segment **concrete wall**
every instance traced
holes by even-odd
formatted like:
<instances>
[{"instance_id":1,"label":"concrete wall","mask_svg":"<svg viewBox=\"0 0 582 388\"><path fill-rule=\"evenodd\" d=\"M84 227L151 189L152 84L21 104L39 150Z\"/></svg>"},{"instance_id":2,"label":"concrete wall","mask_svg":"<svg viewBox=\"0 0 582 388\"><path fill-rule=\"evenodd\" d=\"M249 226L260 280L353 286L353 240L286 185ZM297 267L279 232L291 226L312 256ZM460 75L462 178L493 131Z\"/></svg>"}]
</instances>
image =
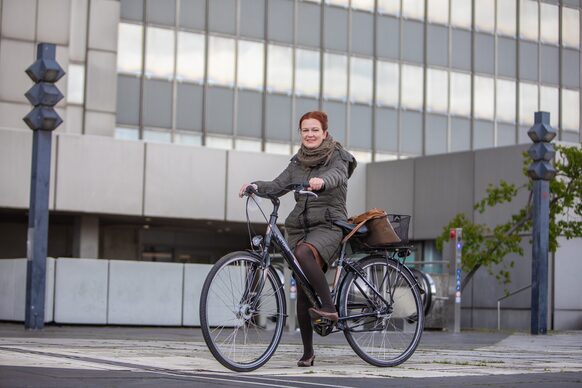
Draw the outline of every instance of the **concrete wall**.
<instances>
[{"instance_id":1,"label":"concrete wall","mask_svg":"<svg viewBox=\"0 0 582 388\"><path fill-rule=\"evenodd\" d=\"M27 259L4 259L0 261L0 320L21 321L25 321ZM49 322L53 321L53 309L55 282L55 260L52 258L47 258L46 267L45 300L45 322Z\"/></svg>"}]
</instances>

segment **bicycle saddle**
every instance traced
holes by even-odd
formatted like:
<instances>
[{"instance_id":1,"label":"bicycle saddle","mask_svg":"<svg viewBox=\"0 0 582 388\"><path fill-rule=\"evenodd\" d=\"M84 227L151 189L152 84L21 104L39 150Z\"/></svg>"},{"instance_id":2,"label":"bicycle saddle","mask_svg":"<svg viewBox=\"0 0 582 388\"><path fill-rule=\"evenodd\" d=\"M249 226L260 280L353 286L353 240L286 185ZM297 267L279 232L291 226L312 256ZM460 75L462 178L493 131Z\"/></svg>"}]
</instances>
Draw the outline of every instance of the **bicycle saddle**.
<instances>
[{"instance_id":1,"label":"bicycle saddle","mask_svg":"<svg viewBox=\"0 0 582 388\"><path fill-rule=\"evenodd\" d=\"M347 234L354 229L357 225L355 224L348 223L347 221L337 220L332 222L343 230L345 236ZM365 235L368 231L367 226L363 225L356 231L355 235Z\"/></svg>"}]
</instances>

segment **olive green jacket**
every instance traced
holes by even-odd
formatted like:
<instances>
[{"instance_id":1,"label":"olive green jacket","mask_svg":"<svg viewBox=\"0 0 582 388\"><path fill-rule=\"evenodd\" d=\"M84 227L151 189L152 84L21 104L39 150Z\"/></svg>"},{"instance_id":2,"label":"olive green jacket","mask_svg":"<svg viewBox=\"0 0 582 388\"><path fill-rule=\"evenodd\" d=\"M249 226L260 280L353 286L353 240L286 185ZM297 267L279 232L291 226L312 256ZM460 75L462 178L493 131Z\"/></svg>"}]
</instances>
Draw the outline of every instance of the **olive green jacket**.
<instances>
[{"instance_id":1,"label":"olive green jacket","mask_svg":"<svg viewBox=\"0 0 582 388\"><path fill-rule=\"evenodd\" d=\"M303 168L295 155L282 173L272 181L256 181L260 193L277 193L289 184L307 182L310 178L317 177L324 180L324 189L318 193L318 198L305 195L295 195L296 205L287 218L285 224L289 246L293 249L299 241L305 241L315 246L324 260L328 262L332 259L341 242L342 230L333 224L334 220L347 220L346 200L348 179L356 165L355 158L348 152L342 149L336 149L327 164L321 164L312 168ZM281 191L280 196L286 193Z\"/></svg>"}]
</instances>

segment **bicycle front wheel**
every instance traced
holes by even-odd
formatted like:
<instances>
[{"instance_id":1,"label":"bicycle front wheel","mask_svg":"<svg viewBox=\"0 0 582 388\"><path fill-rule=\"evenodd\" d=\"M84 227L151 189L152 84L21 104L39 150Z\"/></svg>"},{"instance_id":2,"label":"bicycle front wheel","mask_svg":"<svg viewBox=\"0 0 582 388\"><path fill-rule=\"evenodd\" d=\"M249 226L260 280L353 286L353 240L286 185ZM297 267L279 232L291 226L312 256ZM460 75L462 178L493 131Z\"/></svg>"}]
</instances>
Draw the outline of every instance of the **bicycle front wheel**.
<instances>
[{"instance_id":1,"label":"bicycle front wheel","mask_svg":"<svg viewBox=\"0 0 582 388\"><path fill-rule=\"evenodd\" d=\"M381 367L397 366L405 361L414 353L422 335L424 323L423 305L416 282L402 266L394 260L379 255L364 258L356 264L358 272L350 272L346 277L341 288L339 311L344 324L344 334L352 349L364 360L373 365Z\"/></svg>"},{"instance_id":2,"label":"bicycle front wheel","mask_svg":"<svg viewBox=\"0 0 582 388\"><path fill-rule=\"evenodd\" d=\"M278 274L273 267L260 268L260 260L247 252L234 252L223 257L213 266L206 279L203 287L200 304L200 322L204 339L213 356L224 366L234 371L242 372L255 370L265 364L274 353L279 343L285 324L286 310L283 286Z\"/></svg>"}]
</instances>

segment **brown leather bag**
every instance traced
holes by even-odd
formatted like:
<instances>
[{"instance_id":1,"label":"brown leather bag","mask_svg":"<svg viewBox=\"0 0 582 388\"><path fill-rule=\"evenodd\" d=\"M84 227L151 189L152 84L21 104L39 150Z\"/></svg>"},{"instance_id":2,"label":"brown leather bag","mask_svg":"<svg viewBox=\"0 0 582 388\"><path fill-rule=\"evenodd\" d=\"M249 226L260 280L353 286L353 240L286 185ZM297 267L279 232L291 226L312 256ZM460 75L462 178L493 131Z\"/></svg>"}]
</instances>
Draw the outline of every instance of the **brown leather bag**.
<instances>
[{"instance_id":1,"label":"brown leather bag","mask_svg":"<svg viewBox=\"0 0 582 388\"><path fill-rule=\"evenodd\" d=\"M349 234L345 236L342 242L346 241L350 238L365 224L368 229L368 233L361 240L366 244L372 246L378 246L396 243L401 241L388 219L388 215L383 209L374 208L354 217L349 218L348 221L349 222L357 225Z\"/></svg>"}]
</instances>

